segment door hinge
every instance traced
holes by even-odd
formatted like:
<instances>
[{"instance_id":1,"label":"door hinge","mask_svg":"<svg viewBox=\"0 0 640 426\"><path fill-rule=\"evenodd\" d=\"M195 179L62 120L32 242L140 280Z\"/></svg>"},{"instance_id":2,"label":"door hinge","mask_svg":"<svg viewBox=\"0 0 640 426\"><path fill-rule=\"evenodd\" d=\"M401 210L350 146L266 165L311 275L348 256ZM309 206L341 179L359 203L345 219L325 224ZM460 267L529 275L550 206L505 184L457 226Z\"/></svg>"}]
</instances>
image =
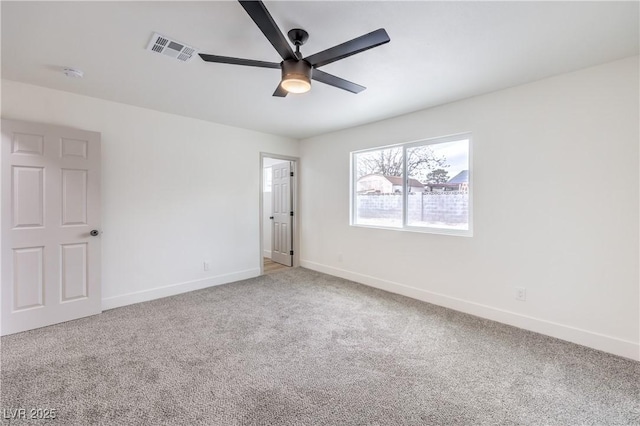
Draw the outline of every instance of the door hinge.
<instances>
[{"instance_id":1,"label":"door hinge","mask_svg":"<svg viewBox=\"0 0 640 426\"><path fill-rule=\"evenodd\" d=\"M290 172L290 176L293 177L294 176L294 172Z\"/></svg>"},{"instance_id":2,"label":"door hinge","mask_svg":"<svg viewBox=\"0 0 640 426\"><path fill-rule=\"evenodd\" d=\"M294 212L292 210L290 213L290 216L294 216Z\"/></svg>"},{"instance_id":3,"label":"door hinge","mask_svg":"<svg viewBox=\"0 0 640 426\"><path fill-rule=\"evenodd\" d=\"M294 255L294 251L292 249L290 252L290 255Z\"/></svg>"}]
</instances>

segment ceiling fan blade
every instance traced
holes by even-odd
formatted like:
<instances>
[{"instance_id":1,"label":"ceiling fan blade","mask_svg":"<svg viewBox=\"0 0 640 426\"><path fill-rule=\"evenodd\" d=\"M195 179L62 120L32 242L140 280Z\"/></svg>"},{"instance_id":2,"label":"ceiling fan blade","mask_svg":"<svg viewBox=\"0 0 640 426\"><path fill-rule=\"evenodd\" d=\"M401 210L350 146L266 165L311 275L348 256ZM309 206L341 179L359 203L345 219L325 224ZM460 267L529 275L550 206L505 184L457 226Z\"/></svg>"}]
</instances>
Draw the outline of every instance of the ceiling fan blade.
<instances>
[{"instance_id":1,"label":"ceiling fan blade","mask_svg":"<svg viewBox=\"0 0 640 426\"><path fill-rule=\"evenodd\" d=\"M278 97L286 97L288 93L283 87L279 84L276 90L274 91L273 96Z\"/></svg>"},{"instance_id":2,"label":"ceiling fan blade","mask_svg":"<svg viewBox=\"0 0 640 426\"><path fill-rule=\"evenodd\" d=\"M313 69L312 74L312 79L347 91L357 94L366 89L366 87L357 84L343 79L319 70L317 69Z\"/></svg>"},{"instance_id":3,"label":"ceiling fan blade","mask_svg":"<svg viewBox=\"0 0 640 426\"><path fill-rule=\"evenodd\" d=\"M295 55L289 43L280 30L265 6L261 1L244 1L240 0L238 1L284 60L295 59Z\"/></svg>"},{"instance_id":4,"label":"ceiling fan blade","mask_svg":"<svg viewBox=\"0 0 640 426\"><path fill-rule=\"evenodd\" d=\"M205 54L198 54L204 61L211 62L231 64L238 65L258 67L279 69L281 68L279 63L275 63L255 60L246 59L230 57L213 55Z\"/></svg>"},{"instance_id":5,"label":"ceiling fan blade","mask_svg":"<svg viewBox=\"0 0 640 426\"><path fill-rule=\"evenodd\" d=\"M320 67L336 61L378 46L387 43L390 39L386 31L382 28L346 42L315 54L305 58L314 68Z\"/></svg>"}]
</instances>

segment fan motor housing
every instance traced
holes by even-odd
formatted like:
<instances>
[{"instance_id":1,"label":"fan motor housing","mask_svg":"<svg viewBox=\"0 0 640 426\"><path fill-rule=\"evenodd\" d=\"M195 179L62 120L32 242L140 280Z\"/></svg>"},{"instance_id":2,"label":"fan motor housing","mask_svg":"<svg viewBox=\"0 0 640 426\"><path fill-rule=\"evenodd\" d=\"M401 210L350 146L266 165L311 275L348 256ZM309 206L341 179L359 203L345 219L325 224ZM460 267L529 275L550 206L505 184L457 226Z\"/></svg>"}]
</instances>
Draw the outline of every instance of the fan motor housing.
<instances>
[{"instance_id":1,"label":"fan motor housing","mask_svg":"<svg viewBox=\"0 0 640 426\"><path fill-rule=\"evenodd\" d=\"M311 79L312 67L310 63L304 60L298 60L293 59L289 60L286 60L281 63L282 75L282 81L292 77L304 76L309 80Z\"/></svg>"}]
</instances>

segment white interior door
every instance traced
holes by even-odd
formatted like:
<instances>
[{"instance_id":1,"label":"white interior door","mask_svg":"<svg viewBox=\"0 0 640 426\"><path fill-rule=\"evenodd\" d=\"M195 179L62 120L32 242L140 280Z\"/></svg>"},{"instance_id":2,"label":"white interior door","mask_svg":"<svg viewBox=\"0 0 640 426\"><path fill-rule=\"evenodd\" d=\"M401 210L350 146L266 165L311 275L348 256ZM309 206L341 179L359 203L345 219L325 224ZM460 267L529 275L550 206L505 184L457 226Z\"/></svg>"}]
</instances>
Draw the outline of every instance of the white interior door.
<instances>
[{"instance_id":1,"label":"white interior door","mask_svg":"<svg viewBox=\"0 0 640 426\"><path fill-rule=\"evenodd\" d=\"M1 334L5 335L79 318L101 312L100 259L100 157L100 134L68 128L2 119L2 185L2 235Z\"/></svg>"},{"instance_id":2,"label":"white interior door","mask_svg":"<svg viewBox=\"0 0 640 426\"><path fill-rule=\"evenodd\" d=\"M272 165L272 210L273 214L272 227L272 261L288 266L292 266L292 260L293 256L292 247L292 222L293 218L292 201L292 168L289 161Z\"/></svg>"}]
</instances>

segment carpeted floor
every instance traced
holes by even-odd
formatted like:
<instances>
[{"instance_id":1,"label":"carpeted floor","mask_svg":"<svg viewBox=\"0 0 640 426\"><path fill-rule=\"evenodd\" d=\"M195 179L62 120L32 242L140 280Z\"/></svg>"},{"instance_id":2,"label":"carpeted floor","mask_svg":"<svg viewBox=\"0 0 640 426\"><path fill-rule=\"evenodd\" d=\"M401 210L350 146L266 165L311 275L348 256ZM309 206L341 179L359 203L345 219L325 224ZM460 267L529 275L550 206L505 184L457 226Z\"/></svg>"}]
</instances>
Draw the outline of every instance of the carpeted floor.
<instances>
[{"instance_id":1,"label":"carpeted floor","mask_svg":"<svg viewBox=\"0 0 640 426\"><path fill-rule=\"evenodd\" d=\"M640 425L640 363L377 290L301 268L109 311L97 316L2 338L2 406L5 418L13 408L57 409L57 420L37 424L83 425L96 424L133 425L175 424L180 425L375 425L454 425L505 424L544 425ZM4 418L4 424L21 424Z\"/></svg>"}]
</instances>

